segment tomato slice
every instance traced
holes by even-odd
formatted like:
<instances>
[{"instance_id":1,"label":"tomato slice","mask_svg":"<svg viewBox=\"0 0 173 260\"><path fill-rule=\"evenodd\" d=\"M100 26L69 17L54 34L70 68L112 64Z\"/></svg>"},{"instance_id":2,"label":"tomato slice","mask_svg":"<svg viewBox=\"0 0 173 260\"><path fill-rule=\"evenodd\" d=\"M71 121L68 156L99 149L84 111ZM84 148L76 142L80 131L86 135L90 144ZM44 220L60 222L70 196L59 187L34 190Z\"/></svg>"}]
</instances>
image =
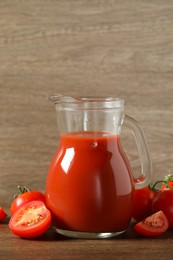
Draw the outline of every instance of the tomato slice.
<instances>
[{"instance_id":1,"label":"tomato slice","mask_svg":"<svg viewBox=\"0 0 173 260\"><path fill-rule=\"evenodd\" d=\"M144 236L148 236L149 237L161 235L163 233L168 229L169 225L168 221L165 215L162 211L159 211L146 218L142 221L138 223L133 227L136 232Z\"/></svg>"},{"instance_id":2,"label":"tomato slice","mask_svg":"<svg viewBox=\"0 0 173 260\"><path fill-rule=\"evenodd\" d=\"M40 201L32 201L25 204L14 213L9 222L9 227L14 234L21 237L26 238L31 238L39 236L46 232L49 228L51 224L51 214L49 210L45 206L44 202Z\"/></svg>"},{"instance_id":3,"label":"tomato slice","mask_svg":"<svg viewBox=\"0 0 173 260\"><path fill-rule=\"evenodd\" d=\"M7 215L5 211L4 211L2 207L0 207L0 221L1 221L7 217Z\"/></svg>"}]
</instances>

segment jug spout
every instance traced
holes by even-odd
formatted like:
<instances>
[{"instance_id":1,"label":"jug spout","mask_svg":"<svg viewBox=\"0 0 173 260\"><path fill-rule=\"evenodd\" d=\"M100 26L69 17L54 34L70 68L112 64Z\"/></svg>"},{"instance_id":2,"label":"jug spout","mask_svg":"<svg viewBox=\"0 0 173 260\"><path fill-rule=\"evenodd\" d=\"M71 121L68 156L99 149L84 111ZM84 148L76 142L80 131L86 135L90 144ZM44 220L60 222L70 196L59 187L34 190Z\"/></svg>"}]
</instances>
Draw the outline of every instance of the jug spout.
<instances>
[{"instance_id":1,"label":"jug spout","mask_svg":"<svg viewBox=\"0 0 173 260\"><path fill-rule=\"evenodd\" d=\"M68 96L67 96L60 94L56 94L54 95L49 96L48 95L47 100L53 102L55 104L63 102L74 102L75 100L75 98Z\"/></svg>"}]
</instances>

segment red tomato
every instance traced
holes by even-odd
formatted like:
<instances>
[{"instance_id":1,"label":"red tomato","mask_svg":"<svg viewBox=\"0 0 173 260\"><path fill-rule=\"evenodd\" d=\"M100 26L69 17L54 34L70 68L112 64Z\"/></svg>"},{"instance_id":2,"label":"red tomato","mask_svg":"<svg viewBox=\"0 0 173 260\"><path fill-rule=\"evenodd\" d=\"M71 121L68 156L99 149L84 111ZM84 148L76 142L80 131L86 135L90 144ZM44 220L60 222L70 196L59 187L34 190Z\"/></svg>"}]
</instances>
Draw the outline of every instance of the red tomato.
<instances>
[{"instance_id":1,"label":"red tomato","mask_svg":"<svg viewBox=\"0 0 173 260\"><path fill-rule=\"evenodd\" d=\"M45 196L44 194L40 192L35 190L30 190L32 191L27 191L21 194L19 194L17 198L12 202L11 206L10 210L11 208L11 215L12 215L24 204L31 201L35 200L39 200L45 202Z\"/></svg>"},{"instance_id":2,"label":"red tomato","mask_svg":"<svg viewBox=\"0 0 173 260\"><path fill-rule=\"evenodd\" d=\"M161 188L161 191L172 189L173 189L173 174L169 174L167 175L166 175L163 181L163 184Z\"/></svg>"},{"instance_id":3,"label":"red tomato","mask_svg":"<svg viewBox=\"0 0 173 260\"><path fill-rule=\"evenodd\" d=\"M167 219L165 215L162 211L159 211L146 218L142 221L138 223L133 227L136 232L144 236L146 236L151 237L160 235L165 232L168 228L169 224Z\"/></svg>"},{"instance_id":4,"label":"red tomato","mask_svg":"<svg viewBox=\"0 0 173 260\"><path fill-rule=\"evenodd\" d=\"M161 188L161 191L173 189L173 181L168 181L167 184L163 184Z\"/></svg>"},{"instance_id":5,"label":"red tomato","mask_svg":"<svg viewBox=\"0 0 173 260\"><path fill-rule=\"evenodd\" d=\"M154 198L152 202L152 209L153 213L158 211L161 210L163 211L167 218L169 223L169 228L173 228L173 190L164 190L163 192L159 192Z\"/></svg>"},{"instance_id":6,"label":"red tomato","mask_svg":"<svg viewBox=\"0 0 173 260\"><path fill-rule=\"evenodd\" d=\"M49 210L45 206L44 202L40 201L31 201L27 203L26 203L17 210L11 218L9 222L9 227L14 234L23 238L31 238L39 236L45 233L49 228L51 224L51 214Z\"/></svg>"},{"instance_id":7,"label":"red tomato","mask_svg":"<svg viewBox=\"0 0 173 260\"><path fill-rule=\"evenodd\" d=\"M0 221L1 221L7 217L7 215L5 211L0 207Z\"/></svg>"},{"instance_id":8,"label":"red tomato","mask_svg":"<svg viewBox=\"0 0 173 260\"><path fill-rule=\"evenodd\" d=\"M137 190L135 190L135 197L134 204L133 217L136 221L140 221L149 216L152 214L152 210L151 207L152 201L156 193L157 192L152 191L148 185L147 187Z\"/></svg>"}]
</instances>

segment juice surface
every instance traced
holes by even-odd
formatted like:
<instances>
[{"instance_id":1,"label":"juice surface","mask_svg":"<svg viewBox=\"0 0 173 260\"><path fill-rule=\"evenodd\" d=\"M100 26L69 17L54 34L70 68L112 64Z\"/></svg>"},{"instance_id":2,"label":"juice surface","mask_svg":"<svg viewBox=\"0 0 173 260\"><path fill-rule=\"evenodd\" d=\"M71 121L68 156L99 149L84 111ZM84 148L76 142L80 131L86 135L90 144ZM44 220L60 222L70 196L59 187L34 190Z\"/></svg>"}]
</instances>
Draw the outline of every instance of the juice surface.
<instances>
[{"instance_id":1,"label":"juice surface","mask_svg":"<svg viewBox=\"0 0 173 260\"><path fill-rule=\"evenodd\" d=\"M103 133L87 133L74 133L62 135L60 139L60 145L54 157L49 169L46 187L46 202L53 215L54 223L58 228L62 229L89 232L113 232L126 230L129 225L133 208L134 190L133 180L129 163L125 154L120 145L120 140L119 136L113 135L107 135Z\"/></svg>"}]
</instances>

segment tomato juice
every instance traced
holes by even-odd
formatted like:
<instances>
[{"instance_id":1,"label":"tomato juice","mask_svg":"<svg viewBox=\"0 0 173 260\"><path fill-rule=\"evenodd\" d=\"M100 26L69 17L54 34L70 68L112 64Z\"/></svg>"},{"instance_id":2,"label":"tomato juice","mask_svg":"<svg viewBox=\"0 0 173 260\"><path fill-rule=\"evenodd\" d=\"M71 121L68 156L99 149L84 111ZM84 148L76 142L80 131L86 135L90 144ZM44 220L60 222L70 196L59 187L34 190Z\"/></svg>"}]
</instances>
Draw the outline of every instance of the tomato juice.
<instances>
[{"instance_id":1,"label":"tomato juice","mask_svg":"<svg viewBox=\"0 0 173 260\"><path fill-rule=\"evenodd\" d=\"M126 230L130 222L133 208L134 198L134 183L129 162L120 144L120 139L119 135L109 135L104 133L81 132L77 133L69 133L61 135L59 147L50 166L47 179L46 190L46 203L53 216L55 226L60 229L85 232L117 232Z\"/></svg>"}]
</instances>

